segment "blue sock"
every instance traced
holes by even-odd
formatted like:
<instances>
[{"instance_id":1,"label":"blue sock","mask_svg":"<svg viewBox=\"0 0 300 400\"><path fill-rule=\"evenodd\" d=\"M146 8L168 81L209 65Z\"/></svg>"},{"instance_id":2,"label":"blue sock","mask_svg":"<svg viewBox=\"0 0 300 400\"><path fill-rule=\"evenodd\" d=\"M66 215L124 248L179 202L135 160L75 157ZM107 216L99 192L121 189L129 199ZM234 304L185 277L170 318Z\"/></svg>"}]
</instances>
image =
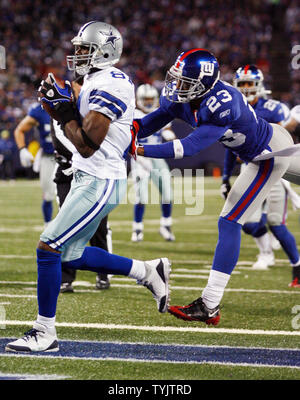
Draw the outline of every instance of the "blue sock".
<instances>
[{"instance_id":1,"label":"blue sock","mask_svg":"<svg viewBox=\"0 0 300 400\"><path fill-rule=\"evenodd\" d=\"M37 295L38 299L39 315L51 318L55 316L56 312L57 299L59 294L61 282L61 254L43 250L37 249L38 282L37 287Z\"/></svg>"},{"instance_id":2,"label":"blue sock","mask_svg":"<svg viewBox=\"0 0 300 400\"><path fill-rule=\"evenodd\" d=\"M49 201L43 200L42 205L42 209L44 220L47 224L47 222L51 221L52 217L53 207L52 205L52 201Z\"/></svg>"},{"instance_id":3,"label":"blue sock","mask_svg":"<svg viewBox=\"0 0 300 400\"><path fill-rule=\"evenodd\" d=\"M252 235L254 237L258 237L262 236L267 233L266 222L267 221L266 214L263 214L259 222L248 222L243 225L242 228L245 233L248 234Z\"/></svg>"},{"instance_id":4,"label":"blue sock","mask_svg":"<svg viewBox=\"0 0 300 400\"><path fill-rule=\"evenodd\" d=\"M101 273L119 275L123 275L128 276L132 266L132 259L112 254L98 247L86 246L81 258L67 262L63 262L62 265L65 268L72 268L76 269L94 271L92 272Z\"/></svg>"},{"instance_id":5,"label":"blue sock","mask_svg":"<svg viewBox=\"0 0 300 400\"><path fill-rule=\"evenodd\" d=\"M296 241L294 237L285 225L279 225L277 226L269 226L270 230L279 241L282 247L287 255L289 259L292 264L296 264L299 260L299 253L297 247Z\"/></svg>"},{"instance_id":6,"label":"blue sock","mask_svg":"<svg viewBox=\"0 0 300 400\"><path fill-rule=\"evenodd\" d=\"M239 256L241 240L241 225L237 223L228 220L220 216L218 224L219 233L219 237L215 252L212 268L214 270L225 273L230 275L236 264L238 260Z\"/></svg>"},{"instance_id":7,"label":"blue sock","mask_svg":"<svg viewBox=\"0 0 300 400\"><path fill-rule=\"evenodd\" d=\"M172 204L170 203L168 204L161 204L162 214L163 217L165 218L169 218L171 216L172 208Z\"/></svg>"},{"instance_id":8,"label":"blue sock","mask_svg":"<svg viewBox=\"0 0 300 400\"><path fill-rule=\"evenodd\" d=\"M145 209L145 205L140 203L136 204L135 203L134 210L134 221L138 223L142 222Z\"/></svg>"}]
</instances>

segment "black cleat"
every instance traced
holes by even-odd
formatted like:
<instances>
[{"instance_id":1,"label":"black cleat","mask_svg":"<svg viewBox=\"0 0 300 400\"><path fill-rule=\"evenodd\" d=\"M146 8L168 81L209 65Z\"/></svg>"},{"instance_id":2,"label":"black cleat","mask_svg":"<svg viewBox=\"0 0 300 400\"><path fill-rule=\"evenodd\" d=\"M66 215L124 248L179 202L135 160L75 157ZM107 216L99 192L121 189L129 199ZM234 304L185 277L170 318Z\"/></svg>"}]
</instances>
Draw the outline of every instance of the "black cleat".
<instances>
[{"instance_id":1,"label":"black cleat","mask_svg":"<svg viewBox=\"0 0 300 400\"><path fill-rule=\"evenodd\" d=\"M216 325L219 323L220 317L219 305L213 309L209 309L204 303L201 297L186 306L170 306L167 311L178 318L188 321L199 321L204 322L209 325Z\"/></svg>"}]
</instances>

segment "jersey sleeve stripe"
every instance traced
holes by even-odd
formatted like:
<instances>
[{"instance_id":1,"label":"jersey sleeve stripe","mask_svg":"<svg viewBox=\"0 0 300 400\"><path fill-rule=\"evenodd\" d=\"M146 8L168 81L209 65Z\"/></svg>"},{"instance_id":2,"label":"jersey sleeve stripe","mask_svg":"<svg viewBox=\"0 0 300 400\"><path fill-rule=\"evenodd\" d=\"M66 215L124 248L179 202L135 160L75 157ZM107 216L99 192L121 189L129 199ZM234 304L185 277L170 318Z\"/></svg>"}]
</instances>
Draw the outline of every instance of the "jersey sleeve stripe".
<instances>
[{"instance_id":1,"label":"jersey sleeve stripe","mask_svg":"<svg viewBox=\"0 0 300 400\"><path fill-rule=\"evenodd\" d=\"M90 100L96 97L96 96L101 98L107 101L108 102L113 103L116 107L120 108L123 112L125 112L127 108L127 106L123 101L116 97L112 95L105 91L96 90L92 90L90 94Z\"/></svg>"},{"instance_id":2,"label":"jersey sleeve stripe","mask_svg":"<svg viewBox=\"0 0 300 400\"><path fill-rule=\"evenodd\" d=\"M122 116L123 112L124 111L117 106L112 103L107 102L103 100L100 98L92 98L94 99L90 100L89 104L95 104L101 108L105 107L106 108L111 112L118 118L119 118Z\"/></svg>"}]
</instances>

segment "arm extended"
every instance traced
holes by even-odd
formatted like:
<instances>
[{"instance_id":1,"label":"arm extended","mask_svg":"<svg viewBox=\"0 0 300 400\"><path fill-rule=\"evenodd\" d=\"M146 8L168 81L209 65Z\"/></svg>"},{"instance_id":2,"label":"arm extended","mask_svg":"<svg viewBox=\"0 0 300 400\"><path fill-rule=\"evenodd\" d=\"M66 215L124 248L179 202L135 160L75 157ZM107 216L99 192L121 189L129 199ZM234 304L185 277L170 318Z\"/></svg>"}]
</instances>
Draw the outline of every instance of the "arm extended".
<instances>
[{"instance_id":1,"label":"arm extended","mask_svg":"<svg viewBox=\"0 0 300 400\"><path fill-rule=\"evenodd\" d=\"M172 121L174 118L168 113L161 108L158 108L158 109L142 118L143 119L136 119L137 122L139 126L138 137L138 139L144 138L151 135L156 132L158 131Z\"/></svg>"},{"instance_id":2,"label":"arm extended","mask_svg":"<svg viewBox=\"0 0 300 400\"><path fill-rule=\"evenodd\" d=\"M177 139L164 144L156 145L147 145L138 148L138 155L142 155L146 157L157 158L173 158L177 159L185 157L191 156L206 148L215 142L222 137L228 128L214 125L210 124L204 124L199 127L186 137L182 139Z\"/></svg>"}]
</instances>

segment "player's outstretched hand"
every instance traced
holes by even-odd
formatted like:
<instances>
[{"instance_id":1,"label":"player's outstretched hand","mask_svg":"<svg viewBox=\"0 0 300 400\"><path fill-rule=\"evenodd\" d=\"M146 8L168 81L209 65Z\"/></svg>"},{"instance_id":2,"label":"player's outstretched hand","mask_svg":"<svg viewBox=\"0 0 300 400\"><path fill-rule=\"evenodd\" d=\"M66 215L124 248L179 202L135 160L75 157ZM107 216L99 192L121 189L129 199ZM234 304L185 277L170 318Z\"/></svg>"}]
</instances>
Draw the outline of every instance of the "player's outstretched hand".
<instances>
[{"instance_id":1,"label":"player's outstretched hand","mask_svg":"<svg viewBox=\"0 0 300 400\"><path fill-rule=\"evenodd\" d=\"M134 119L131 128L131 136L132 136L131 140L131 144L129 150L129 154L135 159L136 159L137 151L137 139L139 128L140 128L138 122L135 120Z\"/></svg>"}]
</instances>

